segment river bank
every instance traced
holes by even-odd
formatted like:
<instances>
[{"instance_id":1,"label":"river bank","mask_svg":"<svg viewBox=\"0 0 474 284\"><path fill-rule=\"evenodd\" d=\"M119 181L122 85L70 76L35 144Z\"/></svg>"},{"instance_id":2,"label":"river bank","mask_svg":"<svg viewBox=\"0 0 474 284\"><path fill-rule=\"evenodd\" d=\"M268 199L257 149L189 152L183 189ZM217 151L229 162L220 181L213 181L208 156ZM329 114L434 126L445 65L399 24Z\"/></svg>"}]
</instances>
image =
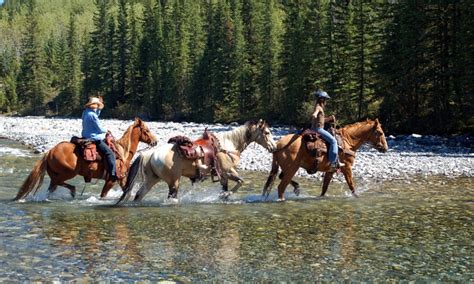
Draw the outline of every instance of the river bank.
<instances>
[{"instance_id":1,"label":"river bank","mask_svg":"<svg viewBox=\"0 0 474 284\"><path fill-rule=\"evenodd\" d=\"M356 178L381 180L404 179L411 175L440 175L448 177L474 176L474 154L472 137L466 135L450 138L435 136L423 136L414 134L406 136L387 136L389 151L383 154L378 152L367 145L362 147L357 153L356 160L353 171ZM22 117L6 117L0 116L0 137L11 139L30 146L38 153L45 152L61 141L68 141L72 135L80 136L81 126L81 120L68 118ZM175 135L185 135L191 138L196 138L201 135L205 128L215 132L228 131L238 126L238 124L207 124L187 122L146 122L150 129L160 139L158 144L162 144ZM272 155L259 145L252 143L242 154L239 169L245 170L269 172ZM103 125L119 138L132 122L131 120L102 119ZM271 127L275 140L287 134L297 130L290 127ZM298 175L307 177L320 179L321 174L309 175L303 170L299 170ZM343 179L342 175L337 175L339 180ZM141 145L142 149L147 145Z\"/></svg>"}]
</instances>

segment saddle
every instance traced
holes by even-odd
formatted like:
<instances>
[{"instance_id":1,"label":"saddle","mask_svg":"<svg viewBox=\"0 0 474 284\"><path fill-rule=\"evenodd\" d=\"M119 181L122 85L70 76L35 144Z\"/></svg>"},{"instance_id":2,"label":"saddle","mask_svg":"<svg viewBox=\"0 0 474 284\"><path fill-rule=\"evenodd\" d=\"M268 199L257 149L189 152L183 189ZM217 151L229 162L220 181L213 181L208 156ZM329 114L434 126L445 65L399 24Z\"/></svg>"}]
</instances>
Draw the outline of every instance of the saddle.
<instances>
[{"instance_id":1,"label":"saddle","mask_svg":"<svg viewBox=\"0 0 474 284\"><path fill-rule=\"evenodd\" d=\"M90 139L82 138L74 136L69 141L77 146L78 154L87 163L90 170L92 171L97 170L97 165L94 165L94 162L100 163L103 159L102 154L97 151L97 147L94 141ZM105 142L115 155L116 159L116 172L117 176L121 179L126 175L126 170L125 163L122 156L118 150L115 143L115 139L111 133L107 133L106 136ZM87 183L91 180L91 177L85 177Z\"/></svg>"},{"instance_id":2,"label":"saddle","mask_svg":"<svg viewBox=\"0 0 474 284\"><path fill-rule=\"evenodd\" d=\"M197 164L199 164L202 158L202 164L206 166L211 169L211 176L213 181L217 181L220 180L221 172L220 166L217 160L217 154L220 150L220 144L216 136L210 132L208 132L206 127L202 138L192 141L186 136L176 136L169 139L168 142L177 145L178 152L182 158L189 160L196 161ZM192 178L193 182L197 179L202 179L202 173L198 170L194 179ZM214 180L214 176L218 178L217 180Z\"/></svg>"},{"instance_id":3,"label":"saddle","mask_svg":"<svg viewBox=\"0 0 474 284\"><path fill-rule=\"evenodd\" d=\"M70 142L74 144L78 147L80 154L86 162L91 162L98 161L102 160L102 158L98 153L96 147L96 145L93 140L82 138L75 136L73 136L70 141Z\"/></svg>"},{"instance_id":4,"label":"saddle","mask_svg":"<svg viewBox=\"0 0 474 284\"><path fill-rule=\"evenodd\" d=\"M311 168L307 170L308 174L312 174L316 173L318 164L321 163L324 157L327 153L330 144L326 142L319 133L315 131L310 129L306 129L301 133L306 149L311 156L315 158L313 164ZM343 142L339 132L335 128L331 127L328 131L336 138L338 145L339 151L342 151L346 154L355 156L354 152L348 149L343 149Z\"/></svg>"}]
</instances>

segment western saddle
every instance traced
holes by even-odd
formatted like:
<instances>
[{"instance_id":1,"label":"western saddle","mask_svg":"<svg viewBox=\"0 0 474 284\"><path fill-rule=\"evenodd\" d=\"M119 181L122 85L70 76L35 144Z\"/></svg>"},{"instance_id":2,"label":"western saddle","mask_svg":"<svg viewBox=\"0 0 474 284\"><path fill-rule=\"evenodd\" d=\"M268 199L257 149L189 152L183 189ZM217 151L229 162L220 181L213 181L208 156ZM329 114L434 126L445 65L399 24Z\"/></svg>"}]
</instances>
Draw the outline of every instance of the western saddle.
<instances>
[{"instance_id":1,"label":"western saddle","mask_svg":"<svg viewBox=\"0 0 474 284\"><path fill-rule=\"evenodd\" d=\"M185 159L195 161L197 168L195 177L191 178L192 183L204 178L206 169L211 169L211 178L213 182L219 181L221 176L221 170L220 165L217 160L217 154L220 150L220 144L216 136L210 132L206 128L202 137L192 142L187 136L176 136L168 140L168 143L176 144L179 154Z\"/></svg>"},{"instance_id":2,"label":"western saddle","mask_svg":"<svg viewBox=\"0 0 474 284\"><path fill-rule=\"evenodd\" d=\"M308 174L313 174L317 172L318 164L322 162L325 155L327 155L329 143L325 141L319 133L311 129L306 129L301 133L302 139L304 142L306 149L311 156L315 158L313 165L310 169L307 170ZM328 131L336 138L338 146L338 152L344 152L345 154L355 156L355 154L353 151L344 148L344 144L341 136L339 132L336 128L331 127Z\"/></svg>"},{"instance_id":3,"label":"western saddle","mask_svg":"<svg viewBox=\"0 0 474 284\"><path fill-rule=\"evenodd\" d=\"M75 136L73 136L70 141L72 143L76 145L76 149L78 156L83 158L83 159L88 165L89 170L93 171L97 169L97 165L93 162L101 163L104 159L102 156L103 154L97 151L97 147L94 141L90 139L82 138ZM117 149L115 139L111 133L107 133L105 141L106 143L115 155L116 159L116 173L118 178L121 179L126 176L127 171L124 160L121 154ZM85 176L85 181L90 182L92 178L92 172L89 176Z\"/></svg>"}]
</instances>

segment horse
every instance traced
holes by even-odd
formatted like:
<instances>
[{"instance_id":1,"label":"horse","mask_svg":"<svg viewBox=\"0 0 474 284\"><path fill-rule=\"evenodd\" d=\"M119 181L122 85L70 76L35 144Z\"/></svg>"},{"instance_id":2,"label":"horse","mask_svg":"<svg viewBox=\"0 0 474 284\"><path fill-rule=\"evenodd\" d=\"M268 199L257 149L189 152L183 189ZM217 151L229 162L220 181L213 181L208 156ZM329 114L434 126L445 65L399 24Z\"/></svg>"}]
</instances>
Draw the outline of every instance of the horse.
<instances>
[{"instance_id":1,"label":"horse","mask_svg":"<svg viewBox=\"0 0 474 284\"><path fill-rule=\"evenodd\" d=\"M191 179L195 178L197 167L195 161L184 159L178 151L177 145L169 143L140 153L131 166L124 192L117 204L125 200L129 199L131 192L138 179L143 180L143 183L135 196L134 200L138 201L142 200L155 184L163 179L168 185L169 191L168 198L175 199L177 198L179 182L182 175ZM220 149L216 155L217 162L221 170L220 182L223 190L221 197L226 198L232 193L235 193L244 181L239 175L236 168L240 161L240 153L243 152L250 143L255 142L259 144L271 152L277 148L268 125L265 121L259 120L258 122L250 121L239 127L233 130L215 134L220 145ZM237 182L229 194L228 187L228 179ZM212 169L208 169L207 174Z\"/></svg>"},{"instance_id":2,"label":"horse","mask_svg":"<svg viewBox=\"0 0 474 284\"><path fill-rule=\"evenodd\" d=\"M309 172L313 170L315 158L311 156L305 146L301 135L295 134L290 134L281 138L277 143L277 150L273 152L272 167L264 188L262 195L268 197L272 186L280 167L282 171L279 177L281 180L278 186L278 201L285 201L284 193L286 188L290 182L294 189L295 194L299 195L299 184L292 179L300 167L304 168ZM378 119L374 120L369 120L348 125L340 129L340 133L344 145L340 145L343 149L347 149L350 151L339 151L339 160L346 165L340 168L351 191L353 196L357 197L352 172L352 168L355 158L355 153L365 142L370 142L375 149L383 153L387 151L388 147L383 129ZM325 155L322 162L317 164L317 171L325 172L323 181L321 197L326 194L329 184L334 174L330 166L327 155Z\"/></svg>"},{"instance_id":3,"label":"horse","mask_svg":"<svg viewBox=\"0 0 474 284\"><path fill-rule=\"evenodd\" d=\"M51 179L48 189L49 194L55 191L58 186L63 186L70 190L71 195L74 199L76 190L75 186L64 182L78 175L83 176L86 183L90 182L91 178L100 179L104 179L105 183L101 192L101 198L104 198L116 182L109 177L106 170L105 161L99 162L86 162L79 153L76 145L72 143L64 141L59 143L43 155L42 159L37 162L21 187L16 196L13 200L16 201L26 197L30 192L38 190L42 184L46 171ZM140 142L146 143L150 145L156 145L157 140L143 121L136 117L133 125L129 126L123 135L115 144L118 151L121 155L124 166L124 170L127 170ZM119 176L118 181L122 188L125 184L126 176ZM119 163L119 159L117 159L117 164Z\"/></svg>"}]
</instances>

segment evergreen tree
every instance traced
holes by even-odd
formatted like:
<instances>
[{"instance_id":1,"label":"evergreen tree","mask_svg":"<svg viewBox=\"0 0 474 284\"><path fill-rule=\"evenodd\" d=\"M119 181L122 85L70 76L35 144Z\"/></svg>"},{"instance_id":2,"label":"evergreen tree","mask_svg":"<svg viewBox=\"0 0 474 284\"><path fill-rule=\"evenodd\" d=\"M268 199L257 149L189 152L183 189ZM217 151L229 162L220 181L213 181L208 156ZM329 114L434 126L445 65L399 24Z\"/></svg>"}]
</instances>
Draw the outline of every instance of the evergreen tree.
<instances>
[{"instance_id":1,"label":"evergreen tree","mask_svg":"<svg viewBox=\"0 0 474 284\"><path fill-rule=\"evenodd\" d=\"M80 95L81 91L81 81L80 58L80 44L78 39L76 23L76 18L74 14L71 14L68 28L67 39L67 61L68 63L66 67L66 87L65 92L68 98L68 108L69 113L78 112L81 107L81 99Z\"/></svg>"},{"instance_id":2,"label":"evergreen tree","mask_svg":"<svg viewBox=\"0 0 474 284\"><path fill-rule=\"evenodd\" d=\"M278 77L278 72L279 68L278 61L279 48L278 27L278 21L280 17L275 6L274 0L265 0L264 6L263 23L263 29L262 44L260 54L262 65L260 71L260 81L261 99L259 103L261 107L264 116L270 119L276 119L278 116L280 108L279 104L280 96Z\"/></svg>"},{"instance_id":3,"label":"evergreen tree","mask_svg":"<svg viewBox=\"0 0 474 284\"><path fill-rule=\"evenodd\" d=\"M104 67L105 76L104 81L104 90L106 94L107 101L109 108L114 108L117 104L118 97L117 90L118 63L117 56L118 53L117 48L118 44L117 42L115 17L111 16L107 19L108 23L108 32L107 36L105 40L106 48L106 61Z\"/></svg>"},{"instance_id":4,"label":"evergreen tree","mask_svg":"<svg viewBox=\"0 0 474 284\"><path fill-rule=\"evenodd\" d=\"M237 76L241 76L240 81L241 79L239 106L240 115L242 119L247 120L253 118L256 114L253 112L261 113L259 106L261 95L260 87L258 83L260 79L261 62L260 51L262 47L262 20L260 16L262 5L259 4L260 1L252 0L242 0L242 8L237 5L240 1L234 1L234 10L235 34L237 63L242 65L242 74L237 74ZM243 14L240 16L238 12L241 8ZM247 111L250 109L254 111L251 112ZM243 22L243 28L241 27Z\"/></svg>"},{"instance_id":5,"label":"evergreen tree","mask_svg":"<svg viewBox=\"0 0 474 284\"><path fill-rule=\"evenodd\" d=\"M130 92L129 86L130 82L128 74L130 66L129 66L131 55L130 56L129 32L129 28L127 6L127 0L119 0L118 15L118 31L117 29L118 45L117 49L118 51L118 80L117 99L117 103L125 103Z\"/></svg>"},{"instance_id":6,"label":"evergreen tree","mask_svg":"<svg viewBox=\"0 0 474 284\"><path fill-rule=\"evenodd\" d=\"M85 58L86 63L84 66L85 79L84 84L84 91L86 96L97 95L104 95L107 90L104 86L106 80L108 56L107 55L107 39L109 34L108 29L107 17L108 17L108 0L93 0L97 9L93 16L94 31L91 32L90 37L90 44L88 44L88 49L86 49ZM106 97L106 101L110 106L114 106L115 102L110 100L110 98Z\"/></svg>"},{"instance_id":7,"label":"evergreen tree","mask_svg":"<svg viewBox=\"0 0 474 284\"><path fill-rule=\"evenodd\" d=\"M31 0L28 4L27 23L27 35L24 42L24 52L17 84L18 88L18 100L20 104L20 110L26 114L42 114L44 110L44 102L47 92L47 82L44 58L44 53L40 39L38 37L38 24L35 11L35 1Z\"/></svg>"},{"instance_id":8,"label":"evergreen tree","mask_svg":"<svg viewBox=\"0 0 474 284\"><path fill-rule=\"evenodd\" d=\"M140 44L141 38L138 19L136 13L136 4L132 4L130 8L130 66L129 70L130 90L130 96L128 101L134 108L138 108L143 104L142 97L143 89L140 85L141 81L140 75L141 76L139 68L140 62Z\"/></svg>"}]
</instances>

